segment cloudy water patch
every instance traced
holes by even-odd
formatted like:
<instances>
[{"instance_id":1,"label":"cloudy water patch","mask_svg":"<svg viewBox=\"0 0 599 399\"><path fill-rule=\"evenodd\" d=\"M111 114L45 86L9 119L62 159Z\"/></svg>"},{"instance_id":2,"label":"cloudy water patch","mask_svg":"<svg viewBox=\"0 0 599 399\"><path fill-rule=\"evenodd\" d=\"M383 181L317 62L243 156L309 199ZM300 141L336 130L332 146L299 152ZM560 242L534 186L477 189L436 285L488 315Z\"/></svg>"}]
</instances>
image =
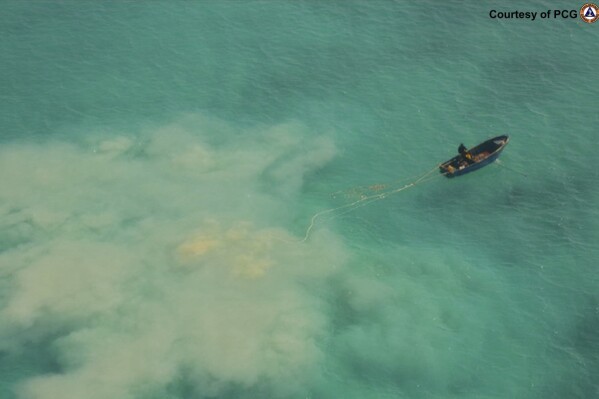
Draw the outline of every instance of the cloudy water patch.
<instances>
[{"instance_id":1,"label":"cloudy water patch","mask_svg":"<svg viewBox=\"0 0 599 399\"><path fill-rule=\"evenodd\" d=\"M296 123L237 132L230 140L223 140L215 126L231 131L237 128L198 117L189 118L145 133L85 139L78 143L53 141L41 143L14 142L0 149L0 178L8 188L0 192L2 250L0 260L3 291L0 314L0 349L13 364L29 362L31 345L43 346L37 366L23 372L14 388L19 397L44 399L71 397L104 398L134 398L162 392L170 396L190 392L199 397L213 397L238 389L262 388L277 395L297 395L319 372L328 330L328 304L318 292L329 276L339 272L349 256L337 237L323 228L304 244L288 229L293 214L286 201L300 193L304 176L323 166L335 154L334 144L324 136L313 135ZM268 182L274 189L263 189Z\"/></svg>"}]
</instances>

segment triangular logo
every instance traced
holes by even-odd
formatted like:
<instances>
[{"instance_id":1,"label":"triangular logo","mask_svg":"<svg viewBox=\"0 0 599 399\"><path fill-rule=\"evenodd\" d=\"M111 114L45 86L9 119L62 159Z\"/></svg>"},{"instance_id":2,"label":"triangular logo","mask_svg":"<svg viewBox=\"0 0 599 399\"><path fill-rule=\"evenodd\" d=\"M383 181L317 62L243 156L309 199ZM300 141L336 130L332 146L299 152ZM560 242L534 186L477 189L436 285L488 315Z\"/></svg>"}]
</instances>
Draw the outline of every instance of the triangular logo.
<instances>
[{"instance_id":1,"label":"triangular logo","mask_svg":"<svg viewBox=\"0 0 599 399\"><path fill-rule=\"evenodd\" d=\"M595 18L596 16L596 14L594 12L592 7L587 7L587 9L584 16L586 18Z\"/></svg>"}]
</instances>

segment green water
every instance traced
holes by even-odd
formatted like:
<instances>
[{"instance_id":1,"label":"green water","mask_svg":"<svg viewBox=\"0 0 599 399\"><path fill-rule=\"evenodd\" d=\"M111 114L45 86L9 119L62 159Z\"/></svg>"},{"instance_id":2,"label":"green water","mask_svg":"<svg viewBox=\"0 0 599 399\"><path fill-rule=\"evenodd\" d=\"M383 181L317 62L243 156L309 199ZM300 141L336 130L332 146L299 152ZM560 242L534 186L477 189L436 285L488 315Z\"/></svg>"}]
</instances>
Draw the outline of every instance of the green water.
<instances>
[{"instance_id":1,"label":"green water","mask_svg":"<svg viewBox=\"0 0 599 399\"><path fill-rule=\"evenodd\" d=\"M0 99L0 397L12 399L320 398L599 398L599 272L599 173L596 166L599 89L595 81L599 22L587 25L579 19L493 20L488 11L567 9L581 5L534 2L506 5L452 3L215 1L183 2L3 2L0 17ZM300 242L314 214L403 186L455 154L459 142L471 146L501 133L511 137L499 163L455 180L439 176L370 204L328 213L317 219L306 242Z\"/></svg>"}]
</instances>

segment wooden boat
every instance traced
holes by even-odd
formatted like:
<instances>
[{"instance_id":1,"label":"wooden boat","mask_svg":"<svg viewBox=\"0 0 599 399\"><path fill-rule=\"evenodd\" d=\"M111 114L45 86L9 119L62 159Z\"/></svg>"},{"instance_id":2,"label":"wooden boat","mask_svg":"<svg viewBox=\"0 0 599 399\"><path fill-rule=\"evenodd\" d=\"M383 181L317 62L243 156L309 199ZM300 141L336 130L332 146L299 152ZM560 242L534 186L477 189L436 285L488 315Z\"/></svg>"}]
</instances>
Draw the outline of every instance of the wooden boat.
<instances>
[{"instance_id":1,"label":"wooden boat","mask_svg":"<svg viewBox=\"0 0 599 399\"><path fill-rule=\"evenodd\" d=\"M440 172L449 178L463 175L479 169L495 161L508 143L510 138L506 135L502 135L490 139L467 151L472 156L468 160L462 153L443 163L439 166Z\"/></svg>"}]
</instances>

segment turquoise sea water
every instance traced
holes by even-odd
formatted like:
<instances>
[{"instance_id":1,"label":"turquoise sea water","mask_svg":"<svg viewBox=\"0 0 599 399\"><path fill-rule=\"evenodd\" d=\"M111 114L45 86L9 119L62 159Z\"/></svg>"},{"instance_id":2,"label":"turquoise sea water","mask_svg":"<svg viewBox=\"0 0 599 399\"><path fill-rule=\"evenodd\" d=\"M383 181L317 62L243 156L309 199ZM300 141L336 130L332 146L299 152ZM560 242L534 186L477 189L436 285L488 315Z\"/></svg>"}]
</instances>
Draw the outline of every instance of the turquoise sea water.
<instances>
[{"instance_id":1,"label":"turquoise sea water","mask_svg":"<svg viewBox=\"0 0 599 399\"><path fill-rule=\"evenodd\" d=\"M530 2L507 5L450 3L225 1L181 2L3 2L0 17L0 183L0 397L14 399L309 398L599 398L599 173L596 166L599 89L596 83L598 26L572 20L491 20L488 11L569 9L583 4ZM360 208L327 213L317 220L307 240L300 243L313 214L402 186L454 155L460 142L470 146L501 133L512 138L499 163L458 179L435 178Z\"/></svg>"}]
</instances>

